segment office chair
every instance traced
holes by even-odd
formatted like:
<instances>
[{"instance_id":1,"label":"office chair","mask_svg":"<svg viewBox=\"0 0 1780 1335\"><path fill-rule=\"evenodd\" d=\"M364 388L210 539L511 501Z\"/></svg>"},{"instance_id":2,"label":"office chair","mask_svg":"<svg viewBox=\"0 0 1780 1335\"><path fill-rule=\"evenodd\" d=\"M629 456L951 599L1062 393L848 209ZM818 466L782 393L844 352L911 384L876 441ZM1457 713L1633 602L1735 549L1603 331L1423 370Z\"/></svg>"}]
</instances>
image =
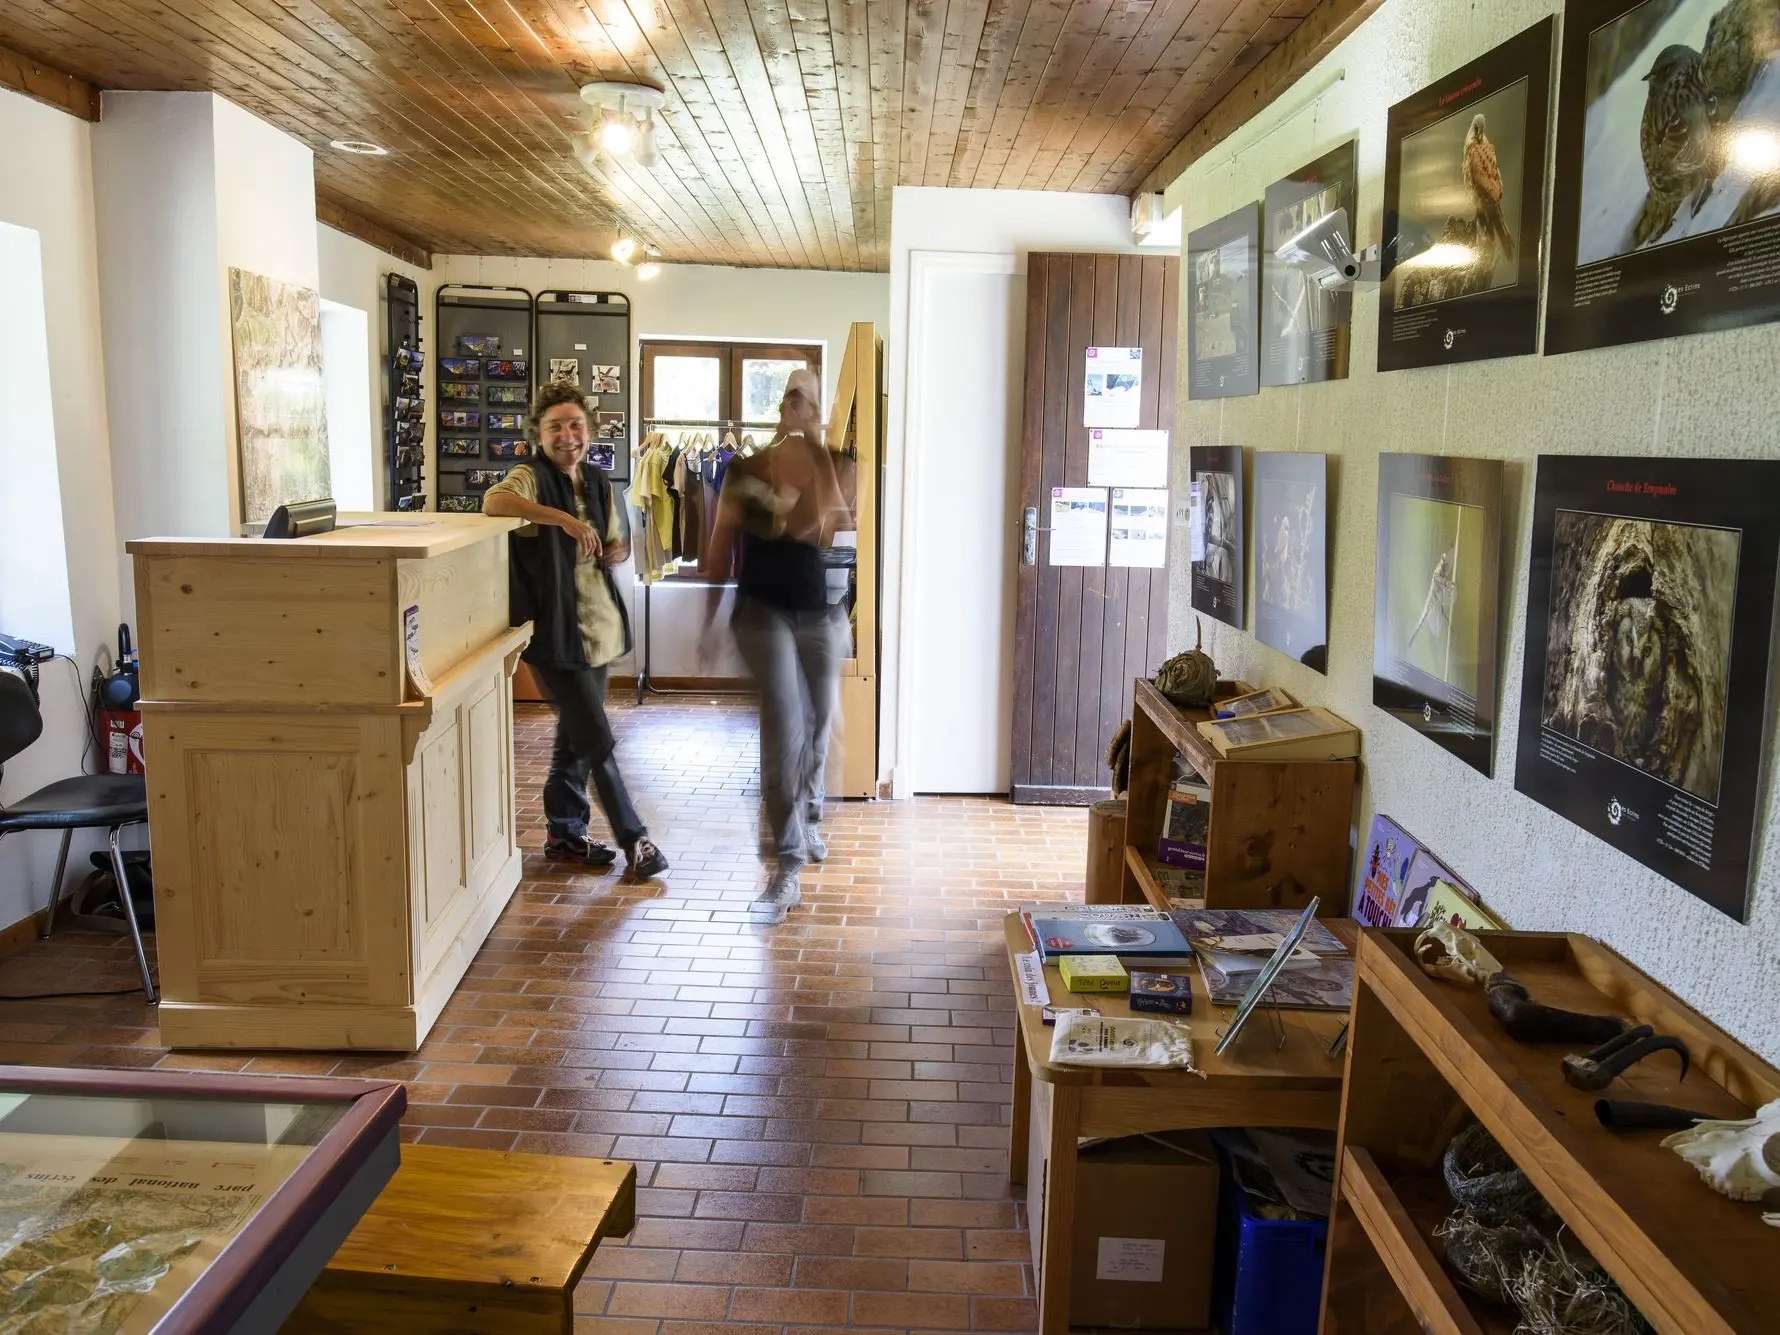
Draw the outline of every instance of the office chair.
<instances>
[{"instance_id":1,"label":"office chair","mask_svg":"<svg viewBox=\"0 0 1780 1335\"><path fill-rule=\"evenodd\" d=\"M109 829L109 856L148 1002L152 1004L157 998L118 843L119 830L148 821L145 780L142 775L79 775L52 783L8 806L0 806L0 836L31 830L60 830L63 836L50 898L49 918L43 933L46 939L52 931L73 831L101 827ZM42 733L42 721L35 693L23 676L0 670L0 766L30 746Z\"/></svg>"}]
</instances>

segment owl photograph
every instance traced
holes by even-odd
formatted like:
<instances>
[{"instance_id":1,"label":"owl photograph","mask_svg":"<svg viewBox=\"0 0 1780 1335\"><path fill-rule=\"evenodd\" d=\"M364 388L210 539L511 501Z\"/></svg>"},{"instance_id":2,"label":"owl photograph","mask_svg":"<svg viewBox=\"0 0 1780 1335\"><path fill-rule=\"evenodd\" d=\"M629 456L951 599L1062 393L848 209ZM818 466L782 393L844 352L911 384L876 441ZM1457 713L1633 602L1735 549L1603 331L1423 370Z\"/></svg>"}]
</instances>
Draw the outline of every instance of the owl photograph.
<instances>
[{"instance_id":1,"label":"owl photograph","mask_svg":"<svg viewBox=\"0 0 1780 1335\"><path fill-rule=\"evenodd\" d=\"M1398 310L1461 298L1519 282L1528 85L1523 79L1406 138L1401 145L1394 306Z\"/></svg>"},{"instance_id":2,"label":"owl photograph","mask_svg":"<svg viewBox=\"0 0 1780 1335\"><path fill-rule=\"evenodd\" d=\"M1555 519L1542 724L1600 753L1630 765L1712 804L1718 801L1740 536L1736 530L1560 510Z\"/></svg>"},{"instance_id":3,"label":"owl photograph","mask_svg":"<svg viewBox=\"0 0 1780 1335\"><path fill-rule=\"evenodd\" d=\"M1644 0L1588 34L1577 264L1584 265L1738 226L1780 211L1780 61L1780 0Z\"/></svg>"}]
</instances>

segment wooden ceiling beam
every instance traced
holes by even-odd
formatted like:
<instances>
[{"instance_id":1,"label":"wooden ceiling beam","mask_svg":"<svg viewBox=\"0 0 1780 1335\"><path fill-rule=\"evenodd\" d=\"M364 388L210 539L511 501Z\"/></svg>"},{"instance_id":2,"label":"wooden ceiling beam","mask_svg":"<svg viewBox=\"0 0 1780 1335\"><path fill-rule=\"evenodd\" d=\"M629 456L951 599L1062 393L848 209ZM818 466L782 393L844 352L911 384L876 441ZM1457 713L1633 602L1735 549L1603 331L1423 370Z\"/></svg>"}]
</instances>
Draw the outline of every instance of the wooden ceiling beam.
<instances>
[{"instance_id":1,"label":"wooden ceiling beam","mask_svg":"<svg viewBox=\"0 0 1780 1335\"><path fill-rule=\"evenodd\" d=\"M99 89L88 83L5 46L0 46L0 85L91 122L100 120Z\"/></svg>"},{"instance_id":2,"label":"wooden ceiling beam","mask_svg":"<svg viewBox=\"0 0 1780 1335\"><path fill-rule=\"evenodd\" d=\"M317 220L420 269L431 269L433 256L426 248L376 223L336 201L318 193L316 199Z\"/></svg>"},{"instance_id":3,"label":"wooden ceiling beam","mask_svg":"<svg viewBox=\"0 0 1780 1335\"><path fill-rule=\"evenodd\" d=\"M1379 7L1383 0L1320 0L1316 7L1182 138L1165 156L1138 179L1132 195L1162 191L1192 165L1279 98Z\"/></svg>"}]
</instances>

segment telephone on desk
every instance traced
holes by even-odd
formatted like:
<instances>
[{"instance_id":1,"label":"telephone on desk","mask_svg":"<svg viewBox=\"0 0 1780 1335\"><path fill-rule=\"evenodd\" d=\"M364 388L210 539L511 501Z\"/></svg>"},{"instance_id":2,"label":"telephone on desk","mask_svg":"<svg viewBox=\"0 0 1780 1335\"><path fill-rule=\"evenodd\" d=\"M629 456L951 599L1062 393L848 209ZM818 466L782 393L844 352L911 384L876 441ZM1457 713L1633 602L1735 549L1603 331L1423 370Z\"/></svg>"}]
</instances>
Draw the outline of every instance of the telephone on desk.
<instances>
[{"instance_id":1,"label":"telephone on desk","mask_svg":"<svg viewBox=\"0 0 1780 1335\"><path fill-rule=\"evenodd\" d=\"M51 646L33 641L0 633L0 669L12 669L25 679L35 697L38 689L38 666L54 658L56 653Z\"/></svg>"}]
</instances>

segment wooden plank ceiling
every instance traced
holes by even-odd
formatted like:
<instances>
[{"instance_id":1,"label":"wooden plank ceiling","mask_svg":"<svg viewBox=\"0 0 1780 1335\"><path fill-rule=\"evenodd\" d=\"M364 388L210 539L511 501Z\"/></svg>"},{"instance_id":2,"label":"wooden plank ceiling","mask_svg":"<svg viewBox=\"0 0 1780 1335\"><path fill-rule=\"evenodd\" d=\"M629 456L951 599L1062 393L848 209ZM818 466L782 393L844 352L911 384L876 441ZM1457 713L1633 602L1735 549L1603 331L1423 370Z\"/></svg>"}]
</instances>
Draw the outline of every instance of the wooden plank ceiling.
<instances>
[{"instance_id":1,"label":"wooden plank ceiling","mask_svg":"<svg viewBox=\"0 0 1780 1335\"><path fill-rule=\"evenodd\" d=\"M1131 193L1193 127L1313 11L1354 10L1355 0L938 0L338 0L0 0L0 40L21 56L105 90L213 90L314 147L321 200L432 252L558 256L600 255L620 230L658 245L670 261L874 271L887 268L891 190L894 184ZM594 79L649 80L668 89L659 168L586 171L571 152L568 134L587 120L576 89ZM334 138L368 139L390 149L389 157L353 157L327 148Z\"/></svg>"}]
</instances>

